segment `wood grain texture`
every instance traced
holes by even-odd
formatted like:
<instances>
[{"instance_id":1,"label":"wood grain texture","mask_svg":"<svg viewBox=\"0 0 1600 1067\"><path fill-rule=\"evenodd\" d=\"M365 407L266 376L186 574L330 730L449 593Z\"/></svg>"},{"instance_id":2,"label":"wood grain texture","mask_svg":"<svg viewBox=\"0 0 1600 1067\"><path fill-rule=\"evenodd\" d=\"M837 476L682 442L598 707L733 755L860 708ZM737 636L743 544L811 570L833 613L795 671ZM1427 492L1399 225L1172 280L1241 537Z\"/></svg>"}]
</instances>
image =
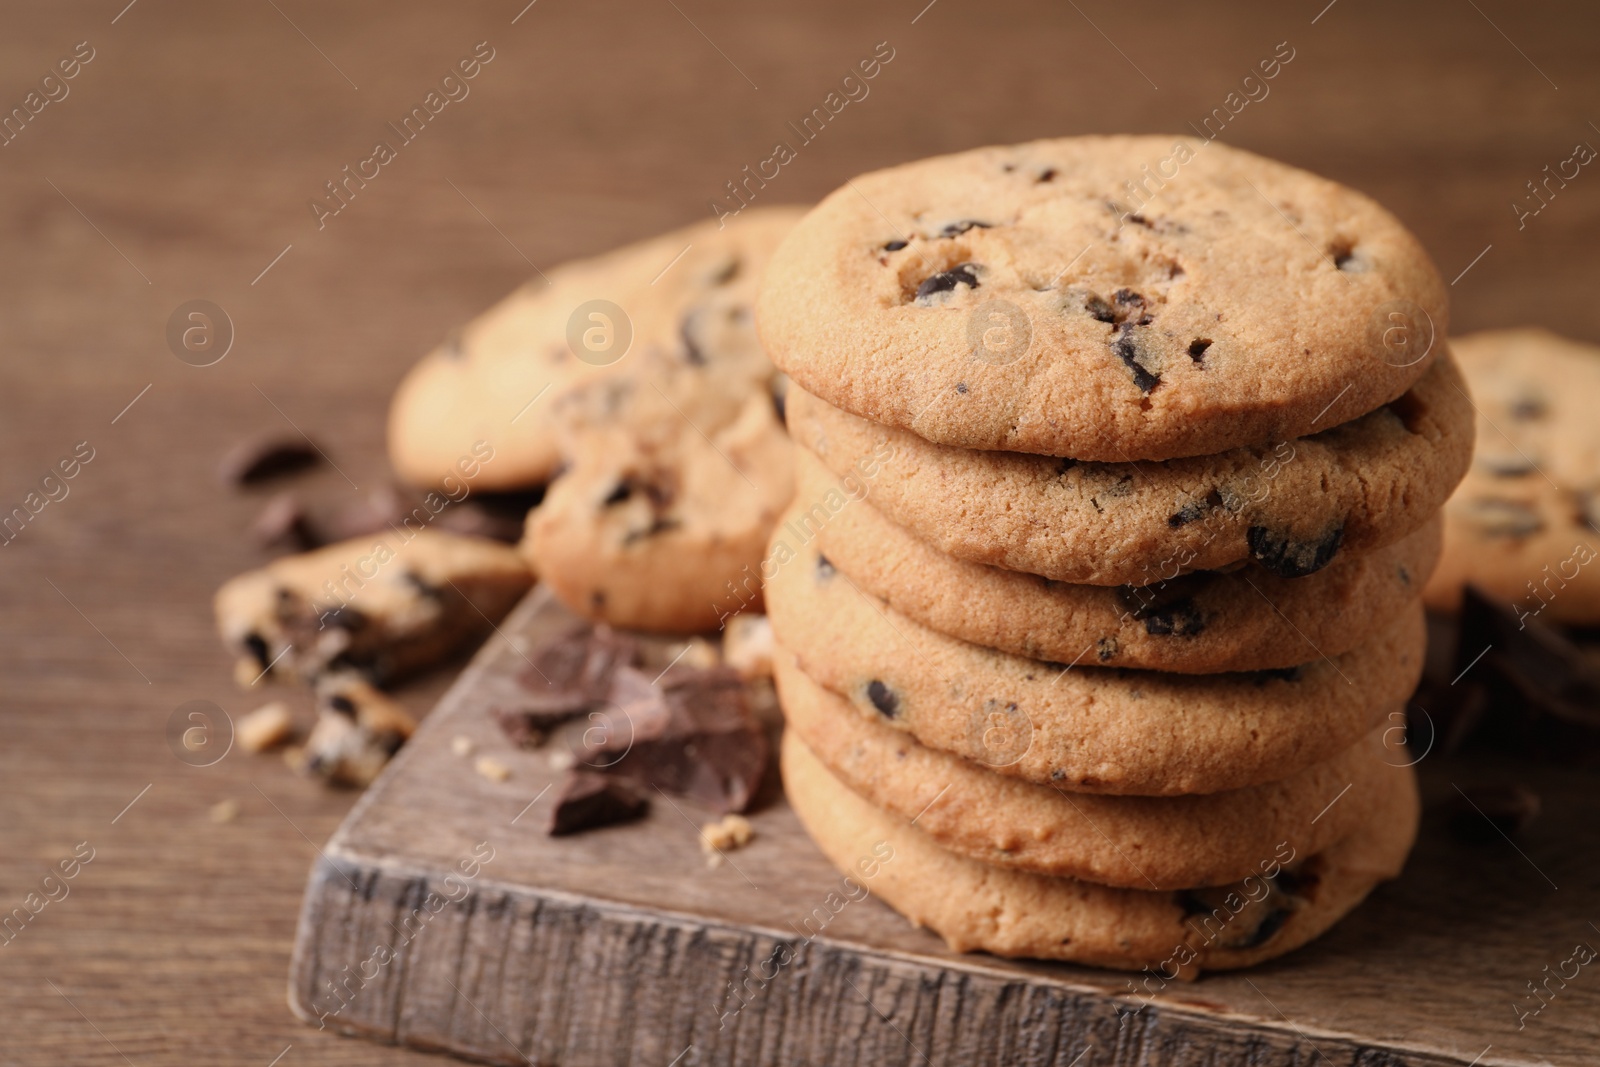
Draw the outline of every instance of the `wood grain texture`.
<instances>
[{"instance_id":1,"label":"wood grain texture","mask_svg":"<svg viewBox=\"0 0 1600 1067\"><path fill-rule=\"evenodd\" d=\"M1496 1063L1580 1062L1590 1049L1600 986L1575 980L1550 987L1550 1005L1516 1031L1518 979L1542 980L1556 930L1582 942L1600 873L1594 854L1600 803L1583 775L1542 773L1546 800L1574 819L1535 834L1568 842L1576 853L1461 878L1461 862L1506 854L1454 844L1437 819L1407 872L1318 943L1264 967L1134 995L1127 974L956 954L873 899L853 901L776 791L750 816L758 836L716 869L706 869L696 832L713 814L659 793L644 821L565 838L542 837L546 789L559 778L545 751L514 751L493 723L489 711L534 644L573 622L547 592L537 589L510 617L325 847L310 880L290 977L290 1004L316 1026L498 1062L549 1063L577 1067L619 1062L724 1064L945 1065L988 1062L1036 1065L1243 1062L1274 1067L1310 1062L1460 1066L1492 1044ZM513 769L508 782L487 782L450 746L462 736ZM1428 775L1437 813L1451 774L1470 769L1462 764ZM490 853L481 869L461 862Z\"/></svg>"},{"instance_id":2,"label":"wood grain texture","mask_svg":"<svg viewBox=\"0 0 1600 1067\"><path fill-rule=\"evenodd\" d=\"M179 703L208 698L238 716L265 698L235 690L209 618L209 596L225 578L261 561L243 535L264 497L223 493L212 476L215 459L244 432L303 426L362 490L383 480L383 405L405 367L446 333L543 267L709 215L708 201L883 39L897 47L894 63L765 192L775 201L812 201L857 172L937 152L1061 133L1178 130L1212 110L1279 41L1291 40L1298 57L1223 138L1349 182L1382 200L1414 228L1451 279L1493 245L1451 290L1460 328L1539 322L1578 338L1600 341L1600 303L1592 299L1600 181L1586 171L1521 231L1509 202L1589 129L1600 87L1595 8L1574 0L1383 5L1355 0L1308 3L964 3L686 0L623 3L499 0L212 5L188 0L87 0L46 5L0 3L0 106L8 111L75 42L90 40L97 56L0 157L0 505L9 510L76 441L91 441L97 458L0 556L0 913L10 912L80 840L97 849L64 900L51 904L0 949L0 1063L110 1064L426 1064L437 1059L306 1028L285 1007L284 979L307 870L355 798L296 778L277 760L234 753L210 769L184 766L168 750L163 731ZM1444 903L1411 896L1394 926L1349 929L1417 960L1428 981L1390 982L1392 954L1377 955L1345 998L1354 1006L1388 1004L1394 1032L1471 1059L1484 1048L1450 1040L1463 1021L1491 1029L1489 1064L1516 1039L1555 1063L1572 1063L1595 1023L1563 994L1519 1035L1508 1005L1595 915L1595 881L1576 863L1595 843L1572 828L1593 814L1578 787L1546 793L1546 819L1520 847L1562 887L1555 892L1510 848L1449 846L1433 813L1421 855L1451 874ZM472 90L320 232L305 203L479 40L498 50ZM165 347L165 322L179 303L198 296L224 305L238 329L234 351L213 368L184 366ZM1275 1004L1329 1032L1345 1029L1346 1005L1298 1001L1273 969L1253 977ZM355 497L341 474L325 468L306 483L305 494L326 505ZM1475 946L1510 930L1527 935L1516 953L1484 963ZM401 694L420 714L444 691L443 674ZM206 813L223 798L241 803L239 819L216 825ZM1450 908L1456 922L1418 933L1416 919ZM1446 995L1467 976L1477 983L1467 1011ZM1160 1062L1157 1038L1119 1038ZM1176 995L1211 1002L1210 983Z\"/></svg>"}]
</instances>

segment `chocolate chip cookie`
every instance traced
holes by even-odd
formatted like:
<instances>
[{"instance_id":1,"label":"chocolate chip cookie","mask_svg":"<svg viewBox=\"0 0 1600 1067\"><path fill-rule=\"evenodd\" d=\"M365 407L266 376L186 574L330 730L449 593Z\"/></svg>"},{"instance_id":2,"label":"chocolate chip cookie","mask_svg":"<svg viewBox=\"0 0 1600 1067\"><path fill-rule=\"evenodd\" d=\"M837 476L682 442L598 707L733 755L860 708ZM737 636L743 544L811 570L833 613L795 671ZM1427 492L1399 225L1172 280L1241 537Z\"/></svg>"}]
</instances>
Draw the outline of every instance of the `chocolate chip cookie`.
<instances>
[{"instance_id":1,"label":"chocolate chip cookie","mask_svg":"<svg viewBox=\"0 0 1600 1067\"><path fill-rule=\"evenodd\" d=\"M1313 436L1158 464L1081 462L1010 452L984 452L929 443L912 433L869 422L792 387L787 405L794 439L842 477L870 456L889 454L871 483L872 500L884 515L941 550L959 558L1078 584L1145 586L1197 570L1217 569L1248 560L1280 578L1299 578L1325 567L1344 551L1370 551L1401 539L1429 522L1471 462L1473 416L1456 367L1444 357L1411 390L1382 408Z\"/></svg>"},{"instance_id":2,"label":"chocolate chip cookie","mask_svg":"<svg viewBox=\"0 0 1600 1067\"><path fill-rule=\"evenodd\" d=\"M798 225L775 254L760 296L758 323L771 359L805 389L842 409L946 445L1124 463L1202 455L1300 437L1378 408L1404 394L1438 354L1448 329L1446 289L1420 244L1392 215L1368 198L1329 180L1219 143L1169 135L1051 139L931 158L858 177L829 196Z\"/></svg>"},{"instance_id":3,"label":"chocolate chip cookie","mask_svg":"<svg viewBox=\"0 0 1600 1067\"><path fill-rule=\"evenodd\" d=\"M995 774L972 762L923 745L910 736L864 714L802 673L789 653L782 649L774 666L787 726L837 778L873 805L912 821L942 848L994 865L1138 889L1225 885L1254 873L1259 859L1286 841L1302 856L1320 851L1358 829L1374 812L1388 807L1390 786L1407 756L1385 750L1382 728L1341 753L1276 782L1205 796L1143 797L1079 794Z\"/></svg>"},{"instance_id":4,"label":"chocolate chip cookie","mask_svg":"<svg viewBox=\"0 0 1600 1067\"><path fill-rule=\"evenodd\" d=\"M1148 967L1165 979L1192 978L1202 971L1245 967L1284 954L1316 938L1356 906L1380 882L1398 876L1416 834L1420 805L1411 769L1396 769L1378 780L1389 785L1380 807L1356 833L1310 856L1287 842L1257 857L1256 871L1233 885L1173 891L1116 887L992 866L941 848L916 825L873 806L834 777L792 730L783 739L781 763L788 799L808 832L832 863L914 924L931 928L956 952L985 951L1001 956L1060 960L1130 970Z\"/></svg>"},{"instance_id":5,"label":"chocolate chip cookie","mask_svg":"<svg viewBox=\"0 0 1600 1067\"><path fill-rule=\"evenodd\" d=\"M1492 597L1507 601L1518 616L1581 626L1600 623L1600 425L1593 406L1600 395L1600 347L1566 340L1540 328L1474 333L1453 342L1478 412L1477 449L1471 469L1445 508L1445 547L1442 561L1425 593L1430 606L1453 610L1459 606L1462 588L1469 582Z\"/></svg>"},{"instance_id":6,"label":"chocolate chip cookie","mask_svg":"<svg viewBox=\"0 0 1600 1067\"><path fill-rule=\"evenodd\" d=\"M1283 579L1255 565L1194 573L1142 587L1074 585L951 557L885 518L873 507L870 482L838 479L805 449L796 449L799 515L778 531L786 540L814 536L822 554L857 586L932 630L1028 658L1200 674L1290 667L1320 654L1337 655L1351 650L1369 636L1374 622L1393 618L1416 599L1439 557L1441 521L1437 518L1393 544L1364 553L1341 553L1329 566L1304 579Z\"/></svg>"},{"instance_id":7,"label":"chocolate chip cookie","mask_svg":"<svg viewBox=\"0 0 1600 1067\"><path fill-rule=\"evenodd\" d=\"M636 404L677 406L684 432L712 434L737 419L751 394L767 395L775 373L756 339L752 309L759 277L773 249L803 212L798 208L749 209L720 229L714 221L693 225L589 259L564 264L529 282L454 334L410 371L392 400L388 430L391 461L401 476L418 485L445 485L461 476L457 464L482 441L494 452L471 483L478 490L514 490L546 485L570 459L560 441L564 430L588 424L630 424Z\"/></svg>"},{"instance_id":8,"label":"chocolate chip cookie","mask_svg":"<svg viewBox=\"0 0 1600 1067\"><path fill-rule=\"evenodd\" d=\"M1425 638L1421 605L1412 605L1352 652L1279 671L1194 676L1058 663L1022 658L939 634L900 614L855 586L811 544L769 554L777 565L767 587L767 610L778 642L792 652L807 675L929 746L976 760L1001 773L1081 792L1159 796L1217 792L1282 779L1351 746L1402 706L1420 676Z\"/></svg>"},{"instance_id":9,"label":"chocolate chip cookie","mask_svg":"<svg viewBox=\"0 0 1600 1067\"><path fill-rule=\"evenodd\" d=\"M235 676L247 686L264 679L316 679L330 671L352 668L381 683L430 665L484 636L532 585L534 578L525 560L512 548L496 542L408 528L403 531L350 540L299 555L279 558L266 566L231 579L215 594L215 614L223 641L240 656Z\"/></svg>"}]
</instances>

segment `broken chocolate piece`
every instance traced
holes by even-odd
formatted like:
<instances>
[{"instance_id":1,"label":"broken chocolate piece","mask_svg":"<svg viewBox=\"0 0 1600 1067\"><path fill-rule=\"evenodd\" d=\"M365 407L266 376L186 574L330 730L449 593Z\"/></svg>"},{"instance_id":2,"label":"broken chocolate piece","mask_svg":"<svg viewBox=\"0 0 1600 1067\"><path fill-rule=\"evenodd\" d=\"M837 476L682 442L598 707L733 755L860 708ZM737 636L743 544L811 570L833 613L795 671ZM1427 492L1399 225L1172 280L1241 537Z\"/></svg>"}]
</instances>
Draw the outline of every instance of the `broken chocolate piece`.
<instances>
[{"instance_id":1,"label":"broken chocolate piece","mask_svg":"<svg viewBox=\"0 0 1600 1067\"><path fill-rule=\"evenodd\" d=\"M933 297L955 290L960 284L974 289L979 287L979 281L975 272L975 265L968 263L958 265L948 270L937 273L925 279L917 288L915 298L918 303L926 305L931 303Z\"/></svg>"},{"instance_id":2,"label":"broken chocolate piece","mask_svg":"<svg viewBox=\"0 0 1600 1067\"><path fill-rule=\"evenodd\" d=\"M1459 786L1450 823L1452 831L1459 839L1474 842L1486 842L1516 835L1524 830L1538 816L1541 807L1538 795L1527 787L1517 784Z\"/></svg>"},{"instance_id":3,"label":"broken chocolate piece","mask_svg":"<svg viewBox=\"0 0 1600 1067\"><path fill-rule=\"evenodd\" d=\"M308 438L263 435L238 443L225 454L219 464L219 475L226 484L247 485L285 474L302 470L316 463L322 454Z\"/></svg>"},{"instance_id":4,"label":"broken chocolate piece","mask_svg":"<svg viewBox=\"0 0 1600 1067\"><path fill-rule=\"evenodd\" d=\"M706 669L671 666L656 680L626 665L615 670L609 699L620 711L620 726L586 738L577 758L594 769L689 798L718 813L747 809L765 772L768 752L767 739L749 709L745 684L736 671L725 667Z\"/></svg>"},{"instance_id":5,"label":"broken chocolate piece","mask_svg":"<svg viewBox=\"0 0 1600 1067\"><path fill-rule=\"evenodd\" d=\"M1282 578L1304 577L1323 568L1334 558L1342 544L1345 529L1341 524L1315 542L1297 542L1283 535L1275 534L1264 526L1250 526L1247 531L1247 541L1253 558L1268 571Z\"/></svg>"},{"instance_id":6,"label":"broken chocolate piece","mask_svg":"<svg viewBox=\"0 0 1600 1067\"><path fill-rule=\"evenodd\" d=\"M263 548L303 551L317 546L317 540L311 528L307 514L294 493L285 492L272 496L253 522L252 531L255 540Z\"/></svg>"},{"instance_id":7,"label":"broken chocolate piece","mask_svg":"<svg viewBox=\"0 0 1600 1067\"><path fill-rule=\"evenodd\" d=\"M1219 491L1213 488L1202 500L1192 501L1168 517L1168 527L1179 528L1202 518L1210 511L1223 506L1224 502Z\"/></svg>"},{"instance_id":8,"label":"broken chocolate piece","mask_svg":"<svg viewBox=\"0 0 1600 1067\"><path fill-rule=\"evenodd\" d=\"M1095 294L1090 294L1085 300L1085 310L1090 316L1098 321L1109 324L1115 324L1118 320L1115 311L1107 301Z\"/></svg>"},{"instance_id":9,"label":"broken chocolate piece","mask_svg":"<svg viewBox=\"0 0 1600 1067\"><path fill-rule=\"evenodd\" d=\"M631 782L622 778L586 770L573 769L568 771L557 787L546 823L546 834L560 836L631 820L642 816L648 808L648 801Z\"/></svg>"},{"instance_id":10,"label":"broken chocolate piece","mask_svg":"<svg viewBox=\"0 0 1600 1067\"><path fill-rule=\"evenodd\" d=\"M329 541L335 542L382 533L391 533L404 522L417 502L393 485L380 485L363 497L340 507L325 521L323 532ZM432 516L425 507L421 513Z\"/></svg>"},{"instance_id":11,"label":"broken chocolate piece","mask_svg":"<svg viewBox=\"0 0 1600 1067\"><path fill-rule=\"evenodd\" d=\"M1159 608L1147 609L1138 615L1144 620L1147 634L1158 636L1195 636L1205 629L1206 621L1201 611L1191 598L1185 597L1178 600L1166 603Z\"/></svg>"},{"instance_id":12,"label":"broken chocolate piece","mask_svg":"<svg viewBox=\"0 0 1600 1067\"><path fill-rule=\"evenodd\" d=\"M531 650L528 656L529 667L520 674L519 680L526 695L515 709L520 713L535 715L545 728L590 708L608 697L617 670L638 663L641 648L634 638L614 631L604 624L581 624L545 640Z\"/></svg>"}]
</instances>

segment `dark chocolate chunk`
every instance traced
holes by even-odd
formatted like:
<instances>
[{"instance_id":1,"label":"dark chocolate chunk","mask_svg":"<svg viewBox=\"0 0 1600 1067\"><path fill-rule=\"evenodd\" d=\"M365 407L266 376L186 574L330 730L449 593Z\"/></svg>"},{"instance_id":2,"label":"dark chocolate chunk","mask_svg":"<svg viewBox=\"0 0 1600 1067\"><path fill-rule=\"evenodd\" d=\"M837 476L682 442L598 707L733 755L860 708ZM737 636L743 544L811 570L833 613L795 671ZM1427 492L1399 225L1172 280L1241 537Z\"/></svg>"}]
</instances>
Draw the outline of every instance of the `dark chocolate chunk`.
<instances>
[{"instance_id":1,"label":"dark chocolate chunk","mask_svg":"<svg viewBox=\"0 0 1600 1067\"><path fill-rule=\"evenodd\" d=\"M564 719L580 713L607 698L618 670L638 663L641 648L634 638L616 632L603 624L592 626L583 624L544 640L528 652L529 667L518 676L523 693L506 712L526 717L530 728L544 730Z\"/></svg>"},{"instance_id":2,"label":"dark chocolate chunk","mask_svg":"<svg viewBox=\"0 0 1600 1067\"><path fill-rule=\"evenodd\" d=\"M1501 840L1503 836L1513 836L1525 830L1539 814L1541 807L1539 796L1530 789L1519 784L1493 784L1460 787L1455 799L1450 823L1453 834L1464 840L1478 842Z\"/></svg>"},{"instance_id":3,"label":"dark chocolate chunk","mask_svg":"<svg viewBox=\"0 0 1600 1067\"><path fill-rule=\"evenodd\" d=\"M1299 542L1273 532L1264 526L1250 526L1247 531L1247 541L1253 558L1271 573L1284 578L1298 578L1314 573L1327 565L1338 553L1343 541L1344 528L1341 524L1315 542Z\"/></svg>"},{"instance_id":4,"label":"dark chocolate chunk","mask_svg":"<svg viewBox=\"0 0 1600 1067\"><path fill-rule=\"evenodd\" d=\"M285 492L273 496L263 508L253 523L252 532L257 543L262 547L304 551L316 547L318 543L305 510L294 493Z\"/></svg>"},{"instance_id":5,"label":"dark chocolate chunk","mask_svg":"<svg viewBox=\"0 0 1600 1067\"><path fill-rule=\"evenodd\" d=\"M1198 338L1191 341L1188 347L1188 354L1195 363L1202 363L1206 351L1214 342L1208 338Z\"/></svg>"},{"instance_id":6,"label":"dark chocolate chunk","mask_svg":"<svg viewBox=\"0 0 1600 1067\"><path fill-rule=\"evenodd\" d=\"M832 578L837 572L837 569L827 557L819 554L817 558L816 567L818 578L824 580Z\"/></svg>"},{"instance_id":7,"label":"dark chocolate chunk","mask_svg":"<svg viewBox=\"0 0 1600 1067\"><path fill-rule=\"evenodd\" d=\"M952 291L962 284L973 289L979 287L979 282L972 263L959 265L933 275L921 282L916 291L916 301L925 303L936 295Z\"/></svg>"},{"instance_id":8,"label":"dark chocolate chunk","mask_svg":"<svg viewBox=\"0 0 1600 1067\"><path fill-rule=\"evenodd\" d=\"M348 696L342 693L335 692L326 697L326 704L329 709L352 718L356 716L358 710L353 700Z\"/></svg>"},{"instance_id":9,"label":"dark chocolate chunk","mask_svg":"<svg viewBox=\"0 0 1600 1067\"><path fill-rule=\"evenodd\" d=\"M974 228L990 228L991 224L975 220L959 220L947 224L939 231L938 238L951 238L961 235Z\"/></svg>"},{"instance_id":10,"label":"dark chocolate chunk","mask_svg":"<svg viewBox=\"0 0 1600 1067\"><path fill-rule=\"evenodd\" d=\"M1110 304L1101 297L1095 294L1090 294L1085 301L1085 309L1090 316L1098 321L1109 324L1114 324L1118 321L1116 313Z\"/></svg>"},{"instance_id":11,"label":"dark chocolate chunk","mask_svg":"<svg viewBox=\"0 0 1600 1067\"><path fill-rule=\"evenodd\" d=\"M908 241L901 239L896 239L885 243L882 247L883 251L889 252L893 252L901 250L907 247Z\"/></svg>"},{"instance_id":12,"label":"dark chocolate chunk","mask_svg":"<svg viewBox=\"0 0 1600 1067\"><path fill-rule=\"evenodd\" d=\"M520 542L525 527L526 513L534 504L524 508L517 515L480 500L467 500L447 508L438 515L434 522L434 527L458 535L484 538L512 544Z\"/></svg>"},{"instance_id":13,"label":"dark chocolate chunk","mask_svg":"<svg viewBox=\"0 0 1600 1067\"><path fill-rule=\"evenodd\" d=\"M1124 321L1118 327L1115 341L1111 344L1112 350L1133 375L1134 382L1143 395L1148 395L1161 381L1159 374L1152 373L1145 364L1151 360L1134 333L1137 324L1131 321Z\"/></svg>"},{"instance_id":14,"label":"dark chocolate chunk","mask_svg":"<svg viewBox=\"0 0 1600 1067\"><path fill-rule=\"evenodd\" d=\"M1141 309L1146 306L1145 298L1140 294L1128 288L1120 288L1114 294L1114 300L1119 307L1136 307Z\"/></svg>"},{"instance_id":15,"label":"dark chocolate chunk","mask_svg":"<svg viewBox=\"0 0 1600 1067\"><path fill-rule=\"evenodd\" d=\"M687 797L719 813L746 810L765 772L768 752L767 738L750 710L744 681L731 667L699 668L669 667L656 681L628 666L616 670L608 700L621 710L621 721L578 753L580 761L601 771Z\"/></svg>"},{"instance_id":16,"label":"dark chocolate chunk","mask_svg":"<svg viewBox=\"0 0 1600 1067\"><path fill-rule=\"evenodd\" d=\"M648 809L647 799L630 781L616 776L577 769L568 771L555 790L546 824L546 834L560 836L632 820L642 816Z\"/></svg>"},{"instance_id":17,"label":"dark chocolate chunk","mask_svg":"<svg viewBox=\"0 0 1600 1067\"><path fill-rule=\"evenodd\" d=\"M1147 610L1141 614L1147 634L1158 636L1193 636L1203 632L1206 626L1206 619L1192 599L1186 597L1157 608Z\"/></svg>"},{"instance_id":18,"label":"dark chocolate chunk","mask_svg":"<svg viewBox=\"0 0 1600 1067\"><path fill-rule=\"evenodd\" d=\"M887 718L894 719L898 711L898 696L880 680L874 679L867 686L866 693L869 700L876 709Z\"/></svg>"},{"instance_id":19,"label":"dark chocolate chunk","mask_svg":"<svg viewBox=\"0 0 1600 1067\"><path fill-rule=\"evenodd\" d=\"M225 454L219 464L219 475L226 484L245 485L305 469L319 461L321 454L310 440L303 437L260 436L238 443Z\"/></svg>"},{"instance_id":20,"label":"dark chocolate chunk","mask_svg":"<svg viewBox=\"0 0 1600 1067\"><path fill-rule=\"evenodd\" d=\"M401 579L410 586L423 598L437 600L441 600L444 595L443 587L431 583L415 572L409 569L404 569L400 574Z\"/></svg>"},{"instance_id":21,"label":"dark chocolate chunk","mask_svg":"<svg viewBox=\"0 0 1600 1067\"><path fill-rule=\"evenodd\" d=\"M1154 226L1146 216L1138 213L1131 213L1126 216L1127 220L1148 229L1154 229Z\"/></svg>"},{"instance_id":22,"label":"dark chocolate chunk","mask_svg":"<svg viewBox=\"0 0 1600 1067\"><path fill-rule=\"evenodd\" d=\"M1119 643L1115 637L1100 638L1096 645L1097 658L1101 662L1108 662L1116 656L1120 648Z\"/></svg>"},{"instance_id":23,"label":"dark chocolate chunk","mask_svg":"<svg viewBox=\"0 0 1600 1067\"><path fill-rule=\"evenodd\" d=\"M246 634L243 640L244 647L255 659L262 671L269 671L272 661L267 644L261 635L253 631Z\"/></svg>"},{"instance_id":24,"label":"dark chocolate chunk","mask_svg":"<svg viewBox=\"0 0 1600 1067\"><path fill-rule=\"evenodd\" d=\"M956 386L956 391L960 394L965 395L968 391L967 383L963 382L958 382Z\"/></svg>"},{"instance_id":25,"label":"dark chocolate chunk","mask_svg":"<svg viewBox=\"0 0 1600 1067\"><path fill-rule=\"evenodd\" d=\"M1036 178L1036 183L1047 183L1053 181L1058 172L1055 168L1049 167L1042 171Z\"/></svg>"},{"instance_id":26,"label":"dark chocolate chunk","mask_svg":"<svg viewBox=\"0 0 1600 1067\"><path fill-rule=\"evenodd\" d=\"M410 494L392 485L381 485L363 497L343 505L333 512L323 523L323 533L329 541L342 541L352 538L392 532L419 507L422 515L431 520L432 512L425 508Z\"/></svg>"},{"instance_id":27,"label":"dark chocolate chunk","mask_svg":"<svg viewBox=\"0 0 1600 1067\"><path fill-rule=\"evenodd\" d=\"M627 500L632 494L634 487L629 480L623 479L602 500L602 506L613 506Z\"/></svg>"}]
</instances>

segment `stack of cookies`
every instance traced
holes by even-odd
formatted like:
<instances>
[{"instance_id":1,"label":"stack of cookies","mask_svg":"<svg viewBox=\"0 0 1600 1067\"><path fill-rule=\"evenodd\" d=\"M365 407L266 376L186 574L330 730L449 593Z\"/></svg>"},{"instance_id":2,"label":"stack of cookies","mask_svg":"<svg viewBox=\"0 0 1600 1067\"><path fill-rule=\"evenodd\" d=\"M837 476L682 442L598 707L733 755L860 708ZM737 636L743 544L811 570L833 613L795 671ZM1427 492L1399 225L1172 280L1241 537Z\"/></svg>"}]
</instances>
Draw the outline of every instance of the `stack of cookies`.
<instances>
[{"instance_id":1,"label":"stack of cookies","mask_svg":"<svg viewBox=\"0 0 1600 1067\"><path fill-rule=\"evenodd\" d=\"M1440 555L1440 509L1471 460L1473 411L1446 345L1446 290L1418 242L1378 204L1334 182L1218 144L1180 137L1059 139L927 160L855 179L803 219L772 258L758 303L758 328L771 360L792 379L786 418L797 449L797 496L763 563L787 733L782 758L790 801L825 854L914 922L932 927L957 949L1140 969L1167 979L1269 959L1315 938L1401 867L1415 835L1419 800L1403 743L1404 708L1421 672L1425 636L1419 595Z\"/></svg>"}]
</instances>

